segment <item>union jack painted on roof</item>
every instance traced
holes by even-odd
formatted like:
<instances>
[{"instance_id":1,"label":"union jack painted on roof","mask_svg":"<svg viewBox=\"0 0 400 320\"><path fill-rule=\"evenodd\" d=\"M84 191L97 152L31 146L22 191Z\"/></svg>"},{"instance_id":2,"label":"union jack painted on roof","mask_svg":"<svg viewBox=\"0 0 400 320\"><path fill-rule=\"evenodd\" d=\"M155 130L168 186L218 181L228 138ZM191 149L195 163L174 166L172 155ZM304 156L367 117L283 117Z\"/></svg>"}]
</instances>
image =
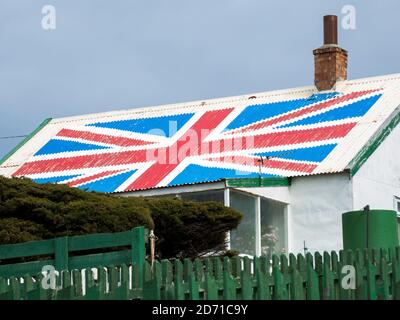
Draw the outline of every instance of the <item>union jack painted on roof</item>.
<instances>
[{"instance_id":1,"label":"union jack painted on roof","mask_svg":"<svg viewBox=\"0 0 400 320\"><path fill-rule=\"evenodd\" d=\"M346 165L360 146L353 150L350 138L365 136L365 124L379 114L378 107L384 103L386 93L383 83L379 81L368 85L359 85L349 82L333 92L318 93L309 88L285 93L259 94L255 98L243 97L172 106L109 113L53 120L30 141L26 150L29 156L16 166L12 157L3 164L3 168L11 168L9 175L17 177L25 176L41 183L49 182L62 183L88 190L114 192L214 181L225 178L284 176L288 177L343 170ZM336 168L334 155L340 154L347 160ZM386 108L380 106L382 113ZM23 158L21 152L18 157Z\"/></svg>"}]
</instances>

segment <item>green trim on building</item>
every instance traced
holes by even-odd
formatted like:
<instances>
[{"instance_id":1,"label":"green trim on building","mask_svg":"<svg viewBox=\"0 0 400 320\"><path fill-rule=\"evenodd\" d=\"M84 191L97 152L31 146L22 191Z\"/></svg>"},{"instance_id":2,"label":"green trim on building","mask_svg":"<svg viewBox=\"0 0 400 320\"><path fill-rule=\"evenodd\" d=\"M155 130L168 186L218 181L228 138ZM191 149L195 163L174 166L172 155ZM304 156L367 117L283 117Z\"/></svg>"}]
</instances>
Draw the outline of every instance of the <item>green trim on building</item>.
<instances>
[{"instance_id":1,"label":"green trim on building","mask_svg":"<svg viewBox=\"0 0 400 320\"><path fill-rule=\"evenodd\" d=\"M277 178L240 178L226 179L226 186L229 187L270 187L287 186L291 185L288 178L281 177Z\"/></svg>"},{"instance_id":2,"label":"green trim on building","mask_svg":"<svg viewBox=\"0 0 400 320\"><path fill-rule=\"evenodd\" d=\"M400 122L400 112L393 117L386 127L382 130L373 138L368 142L350 163L350 175L353 176L356 174L361 167L381 144L386 138Z\"/></svg>"},{"instance_id":3,"label":"green trim on building","mask_svg":"<svg viewBox=\"0 0 400 320\"><path fill-rule=\"evenodd\" d=\"M53 119L51 118L47 118L33 131L26 137L16 146L8 153L2 158L0 160L0 166L24 145L35 135L45 126Z\"/></svg>"}]
</instances>

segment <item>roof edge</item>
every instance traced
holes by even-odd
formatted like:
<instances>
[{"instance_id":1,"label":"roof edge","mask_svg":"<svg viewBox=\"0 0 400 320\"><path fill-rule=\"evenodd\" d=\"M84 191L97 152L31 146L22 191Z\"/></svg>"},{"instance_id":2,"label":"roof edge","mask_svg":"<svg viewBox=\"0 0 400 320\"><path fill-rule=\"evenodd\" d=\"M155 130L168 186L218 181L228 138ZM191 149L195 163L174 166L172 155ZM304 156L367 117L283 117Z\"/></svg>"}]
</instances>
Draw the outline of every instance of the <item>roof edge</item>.
<instances>
[{"instance_id":1,"label":"roof edge","mask_svg":"<svg viewBox=\"0 0 400 320\"><path fill-rule=\"evenodd\" d=\"M52 119L53 118L48 118L43 121L26 137L19 143L9 152L3 157L0 160L0 166L14 154L39 132L42 128L46 126Z\"/></svg>"},{"instance_id":2,"label":"roof edge","mask_svg":"<svg viewBox=\"0 0 400 320\"><path fill-rule=\"evenodd\" d=\"M378 132L358 153L350 163L349 166L350 172L350 176L353 177L370 157L374 152L383 142L386 138L400 122L400 105L395 110L395 114L383 129Z\"/></svg>"}]
</instances>

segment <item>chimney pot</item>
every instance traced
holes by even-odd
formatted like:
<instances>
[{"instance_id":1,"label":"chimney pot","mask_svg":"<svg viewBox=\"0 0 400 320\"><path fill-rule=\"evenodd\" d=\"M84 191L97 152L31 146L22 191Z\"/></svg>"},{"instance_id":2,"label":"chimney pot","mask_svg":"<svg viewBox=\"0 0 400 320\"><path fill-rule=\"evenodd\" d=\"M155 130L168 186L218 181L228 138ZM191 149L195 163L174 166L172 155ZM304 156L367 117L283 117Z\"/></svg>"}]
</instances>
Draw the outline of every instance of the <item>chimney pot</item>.
<instances>
[{"instance_id":1,"label":"chimney pot","mask_svg":"<svg viewBox=\"0 0 400 320\"><path fill-rule=\"evenodd\" d=\"M337 20L337 16L333 15L327 15L323 17L324 27L324 44L327 45L333 44L336 45L338 44Z\"/></svg>"}]
</instances>

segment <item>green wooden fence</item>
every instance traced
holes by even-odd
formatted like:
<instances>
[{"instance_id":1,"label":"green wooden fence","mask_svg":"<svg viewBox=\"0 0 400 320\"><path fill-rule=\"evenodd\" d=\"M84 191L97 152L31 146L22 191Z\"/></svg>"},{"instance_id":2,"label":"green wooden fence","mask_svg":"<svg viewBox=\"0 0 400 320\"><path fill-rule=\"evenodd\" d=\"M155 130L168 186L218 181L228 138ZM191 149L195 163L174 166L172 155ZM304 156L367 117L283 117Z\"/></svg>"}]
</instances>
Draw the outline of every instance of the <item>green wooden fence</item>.
<instances>
[{"instance_id":1,"label":"green wooden fence","mask_svg":"<svg viewBox=\"0 0 400 320\"><path fill-rule=\"evenodd\" d=\"M0 278L0 299L56 299L88 300L108 299L197 300L258 300L385 300L400 299L400 247L392 250L376 250L328 252L303 255L275 256L270 260L266 257L256 257L252 259L245 257L195 259L157 261L151 266L147 261L140 265L122 264L118 266L111 266L62 271L56 278L58 288L45 290L42 284L44 277L41 273L35 276L26 275L22 278L16 277ZM341 269L347 265L355 266L356 289L344 289L341 284L345 274Z\"/></svg>"},{"instance_id":2,"label":"green wooden fence","mask_svg":"<svg viewBox=\"0 0 400 320\"><path fill-rule=\"evenodd\" d=\"M11 276L20 277L28 274L33 275L39 273L44 265L50 265L54 266L56 270L70 270L109 265L135 264L143 266L145 255L145 236L143 227L138 227L129 231L117 233L101 234L56 238L51 240L35 241L17 244L5 245L0 246L0 277L6 278ZM18 258L37 258L33 261L17 263L8 263L9 259L15 259ZM85 251L98 249L109 250L113 251L94 254L85 254ZM38 256L44 256L49 258L38 260Z\"/></svg>"}]
</instances>

